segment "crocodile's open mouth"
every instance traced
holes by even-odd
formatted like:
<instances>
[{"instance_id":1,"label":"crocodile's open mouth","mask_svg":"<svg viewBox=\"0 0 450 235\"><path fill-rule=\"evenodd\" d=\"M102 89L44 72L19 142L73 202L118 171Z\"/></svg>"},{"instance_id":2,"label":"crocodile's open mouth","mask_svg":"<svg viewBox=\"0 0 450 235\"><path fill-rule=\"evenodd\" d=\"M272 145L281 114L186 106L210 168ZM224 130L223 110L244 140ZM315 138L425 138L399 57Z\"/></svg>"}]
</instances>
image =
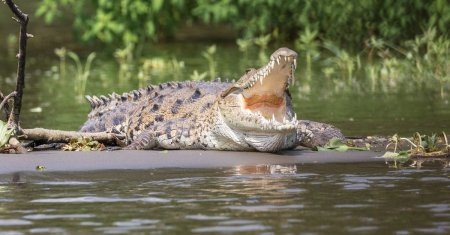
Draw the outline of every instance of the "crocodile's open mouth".
<instances>
[{"instance_id":1,"label":"crocodile's open mouth","mask_svg":"<svg viewBox=\"0 0 450 235\"><path fill-rule=\"evenodd\" d=\"M295 114L292 110L288 90L289 85L294 82L294 72L296 68L296 63L297 53L287 48L280 48L272 54L268 63L259 69L251 69L236 82L221 93L221 98L219 104L221 114L228 125L236 129L245 130L247 138L256 138L255 136L264 136L267 140L267 133L290 133L296 129L297 125L297 119Z\"/></svg>"},{"instance_id":2,"label":"crocodile's open mouth","mask_svg":"<svg viewBox=\"0 0 450 235\"><path fill-rule=\"evenodd\" d=\"M280 123L283 123L292 119L286 115L286 91L294 79L294 74L296 67L296 54L289 54L287 55L277 55L276 57L272 56L268 64L261 69L252 71L249 72L251 77L242 92L243 100L243 108L260 115L269 120L273 119Z\"/></svg>"}]
</instances>

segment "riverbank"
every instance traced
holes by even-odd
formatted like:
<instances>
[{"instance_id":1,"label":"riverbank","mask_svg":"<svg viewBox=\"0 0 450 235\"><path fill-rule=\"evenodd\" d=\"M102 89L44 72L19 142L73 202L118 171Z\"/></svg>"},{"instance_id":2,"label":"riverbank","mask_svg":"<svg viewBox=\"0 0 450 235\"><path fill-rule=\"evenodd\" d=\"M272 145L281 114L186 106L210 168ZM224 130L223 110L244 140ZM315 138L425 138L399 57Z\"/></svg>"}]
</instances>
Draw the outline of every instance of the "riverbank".
<instances>
[{"instance_id":1,"label":"riverbank","mask_svg":"<svg viewBox=\"0 0 450 235\"><path fill-rule=\"evenodd\" d=\"M250 152L214 151L190 150L148 151L126 151L122 150L116 151L69 152L61 151L44 151L32 152L24 154L0 154L0 174L2 174L25 171L36 171L38 167L45 168L44 171L85 171L100 170L133 169L176 168L213 168L228 167L248 165L271 165L278 164L282 165L291 164L324 163L374 162L385 161L379 157L384 154L380 152L364 151L334 152L316 152L304 149L295 149L297 150L285 151L274 154L270 153Z\"/></svg>"}]
</instances>

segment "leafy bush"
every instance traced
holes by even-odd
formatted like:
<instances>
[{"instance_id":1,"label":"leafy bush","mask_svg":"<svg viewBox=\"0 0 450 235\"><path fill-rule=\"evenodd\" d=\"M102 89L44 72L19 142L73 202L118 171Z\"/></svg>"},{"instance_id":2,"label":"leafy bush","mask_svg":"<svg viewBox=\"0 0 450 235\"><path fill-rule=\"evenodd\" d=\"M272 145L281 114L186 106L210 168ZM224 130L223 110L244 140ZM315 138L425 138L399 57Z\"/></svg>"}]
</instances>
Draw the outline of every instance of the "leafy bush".
<instances>
[{"instance_id":1,"label":"leafy bush","mask_svg":"<svg viewBox=\"0 0 450 235\"><path fill-rule=\"evenodd\" d=\"M189 1L185 0L122 0L118 1L102 0L42 0L36 13L50 23L66 11L73 13L74 17L74 26L80 33L82 40L88 40L97 39L104 43L122 47L128 44L140 44L148 40L156 40L162 37L172 37L177 29L186 24L194 23L219 24L226 24L231 25L241 38L248 38L271 34L273 39L292 40L297 38L299 32L309 29L313 32L317 31L319 38L327 38L344 47L364 47L364 42L373 36L387 39L393 43L413 38L428 28L432 27L436 28L438 33L446 35L450 32L450 2L446 0L423 1L419 0L370 0L358 1L336 0L331 1L301 0L280 1L276 0L224 0L220 1L208 0Z\"/></svg>"}]
</instances>

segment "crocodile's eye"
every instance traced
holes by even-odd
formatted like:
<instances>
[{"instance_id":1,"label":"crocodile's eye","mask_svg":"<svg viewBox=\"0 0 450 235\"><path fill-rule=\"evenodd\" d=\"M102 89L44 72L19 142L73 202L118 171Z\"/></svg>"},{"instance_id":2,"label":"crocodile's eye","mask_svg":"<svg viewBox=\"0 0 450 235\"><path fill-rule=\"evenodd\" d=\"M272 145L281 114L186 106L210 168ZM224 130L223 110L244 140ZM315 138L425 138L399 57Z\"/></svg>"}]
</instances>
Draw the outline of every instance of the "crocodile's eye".
<instances>
[{"instance_id":1,"label":"crocodile's eye","mask_svg":"<svg viewBox=\"0 0 450 235\"><path fill-rule=\"evenodd\" d=\"M221 97L224 98L230 94L233 93L241 93L242 91L242 89L238 87L232 86L231 87L222 92Z\"/></svg>"}]
</instances>

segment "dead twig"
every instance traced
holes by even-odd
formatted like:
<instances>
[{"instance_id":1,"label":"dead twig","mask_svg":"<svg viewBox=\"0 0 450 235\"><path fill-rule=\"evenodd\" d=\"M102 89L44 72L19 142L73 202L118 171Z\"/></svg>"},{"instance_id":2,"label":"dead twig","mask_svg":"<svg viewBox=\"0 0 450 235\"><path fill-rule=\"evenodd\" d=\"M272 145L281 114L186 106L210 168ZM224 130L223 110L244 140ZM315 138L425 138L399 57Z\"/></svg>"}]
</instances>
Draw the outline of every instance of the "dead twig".
<instances>
[{"instance_id":1,"label":"dead twig","mask_svg":"<svg viewBox=\"0 0 450 235\"><path fill-rule=\"evenodd\" d=\"M29 19L27 14L23 13L18 7L12 0L2 0L10 9L16 17L15 20L20 24L19 45L19 51L17 55L18 61L17 73L16 86L15 90L16 94L13 101L13 109L10 115L8 120L8 124L15 129L19 129L19 120L22 103L23 90L25 86L25 75L26 53L27 39L33 35L27 34L27 27Z\"/></svg>"},{"instance_id":2,"label":"dead twig","mask_svg":"<svg viewBox=\"0 0 450 235\"><path fill-rule=\"evenodd\" d=\"M10 98L15 96L16 94L15 90L14 92L11 93L5 97L1 97L3 96L1 93L0 97L1 95L0 99L1 103L0 101L0 112L3 109L4 105L7 110L8 106L7 108L5 105L6 105Z\"/></svg>"},{"instance_id":3,"label":"dead twig","mask_svg":"<svg viewBox=\"0 0 450 235\"><path fill-rule=\"evenodd\" d=\"M7 120L9 116L10 110L10 108L8 104L8 100L11 98L9 97L12 93L9 95L5 97L1 91L0 92L0 113L3 108L5 115L5 120ZM13 92L14 94L15 96L15 92Z\"/></svg>"}]
</instances>

